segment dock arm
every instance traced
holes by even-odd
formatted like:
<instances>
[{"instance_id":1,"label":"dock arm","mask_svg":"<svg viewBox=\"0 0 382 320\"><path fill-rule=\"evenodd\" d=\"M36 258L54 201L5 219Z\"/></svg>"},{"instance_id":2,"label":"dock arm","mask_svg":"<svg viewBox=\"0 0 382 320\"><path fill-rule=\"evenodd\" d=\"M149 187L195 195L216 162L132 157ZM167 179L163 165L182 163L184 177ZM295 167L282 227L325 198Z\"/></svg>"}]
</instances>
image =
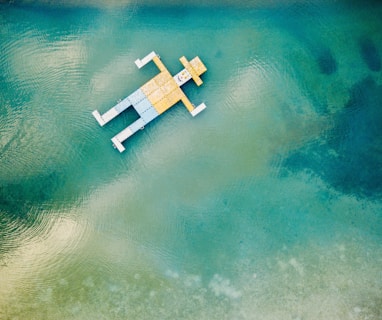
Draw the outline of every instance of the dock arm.
<instances>
[{"instance_id":1,"label":"dock arm","mask_svg":"<svg viewBox=\"0 0 382 320\"><path fill-rule=\"evenodd\" d=\"M193 105L187 97L188 96L183 95L183 96L181 99L182 102L190 113L194 117L205 109L206 109L206 105L203 103L202 103L196 107Z\"/></svg>"},{"instance_id":2,"label":"dock arm","mask_svg":"<svg viewBox=\"0 0 382 320\"><path fill-rule=\"evenodd\" d=\"M137 59L135 62L135 63L139 69L146 65L147 64L152 60L160 71L161 72L168 72L167 68L166 67L162 62L160 59L159 55L157 55L153 50L152 52L142 59Z\"/></svg>"},{"instance_id":3,"label":"dock arm","mask_svg":"<svg viewBox=\"0 0 382 320\"><path fill-rule=\"evenodd\" d=\"M141 68L147 64L154 59L157 55L153 50L151 53L150 53L146 56L144 58L135 60L135 62L136 66L140 69Z\"/></svg>"}]
</instances>

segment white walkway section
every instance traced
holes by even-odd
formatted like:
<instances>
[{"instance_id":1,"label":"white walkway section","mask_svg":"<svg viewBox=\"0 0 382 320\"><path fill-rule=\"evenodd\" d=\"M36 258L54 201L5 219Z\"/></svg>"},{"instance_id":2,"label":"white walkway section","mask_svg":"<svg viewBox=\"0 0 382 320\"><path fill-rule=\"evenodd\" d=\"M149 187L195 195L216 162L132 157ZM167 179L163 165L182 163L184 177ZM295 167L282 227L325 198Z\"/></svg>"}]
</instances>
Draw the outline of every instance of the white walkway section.
<instances>
[{"instance_id":1,"label":"white walkway section","mask_svg":"<svg viewBox=\"0 0 382 320\"><path fill-rule=\"evenodd\" d=\"M191 112L191 113L193 117L194 117L205 109L206 109L206 105L203 103L199 105Z\"/></svg>"},{"instance_id":2,"label":"white walkway section","mask_svg":"<svg viewBox=\"0 0 382 320\"><path fill-rule=\"evenodd\" d=\"M173 78L178 85L179 86L181 86L192 78L190 73L185 69L184 69L181 71L173 77Z\"/></svg>"},{"instance_id":3,"label":"white walkway section","mask_svg":"<svg viewBox=\"0 0 382 320\"><path fill-rule=\"evenodd\" d=\"M110 140L113 142L113 146L116 147L119 151L121 154L125 149L125 148L122 144L118 139L117 136L114 137ZM127 129L126 127L125 131Z\"/></svg>"},{"instance_id":4,"label":"white walkway section","mask_svg":"<svg viewBox=\"0 0 382 320\"><path fill-rule=\"evenodd\" d=\"M96 110L92 113L100 125L100 126L104 126L107 123L113 119L129 107L131 104L128 98L126 98L120 102L102 115Z\"/></svg>"},{"instance_id":5,"label":"white walkway section","mask_svg":"<svg viewBox=\"0 0 382 320\"><path fill-rule=\"evenodd\" d=\"M93 115L97 120L102 127L104 125L113 119L121 113L119 112L113 107L114 108L109 109L107 112L102 115L101 116L97 110L96 110L92 113Z\"/></svg>"},{"instance_id":6,"label":"white walkway section","mask_svg":"<svg viewBox=\"0 0 382 320\"><path fill-rule=\"evenodd\" d=\"M123 142L132 135L134 134L130 127L127 127L118 134L111 139L111 140L116 148L120 151L118 152L122 152L126 149L125 148L122 144L122 142Z\"/></svg>"},{"instance_id":7,"label":"white walkway section","mask_svg":"<svg viewBox=\"0 0 382 320\"><path fill-rule=\"evenodd\" d=\"M144 128L145 123L143 119L139 118L134 122L115 136L111 139L111 140L116 148L121 152L125 150L124 146L122 144L125 140L131 136L139 130Z\"/></svg>"},{"instance_id":8,"label":"white walkway section","mask_svg":"<svg viewBox=\"0 0 382 320\"><path fill-rule=\"evenodd\" d=\"M92 112L92 114L100 125L101 126L102 126L106 123L105 122L100 114L97 110L96 110Z\"/></svg>"},{"instance_id":9,"label":"white walkway section","mask_svg":"<svg viewBox=\"0 0 382 320\"><path fill-rule=\"evenodd\" d=\"M135 62L136 66L140 69L141 68L151 61L152 61L155 56L157 56L157 54L153 51L150 53L142 59L139 59L135 60Z\"/></svg>"}]
</instances>

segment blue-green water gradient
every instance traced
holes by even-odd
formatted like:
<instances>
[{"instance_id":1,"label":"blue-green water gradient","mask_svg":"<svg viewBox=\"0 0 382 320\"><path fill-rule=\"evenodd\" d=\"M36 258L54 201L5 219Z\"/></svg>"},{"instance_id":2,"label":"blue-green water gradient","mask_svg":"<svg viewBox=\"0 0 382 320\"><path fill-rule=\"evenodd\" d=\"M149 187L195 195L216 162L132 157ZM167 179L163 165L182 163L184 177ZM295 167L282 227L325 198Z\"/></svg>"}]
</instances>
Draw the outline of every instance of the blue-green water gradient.
<instances>
[{"instance_id":1,"label":"blue-green water gradient","mask_svg":"<svg viewBox=\"0 0 382 320\"><path fill-rule=\"evenodd\" d=\"M382 204L382 66L381 5L375 2L364 3L343 1L254 2L235 7L229 2L219 6L210 2L200 6L174 3L164 6L125 3L67 4L2 2L0 7L0 319L380 319L382 315ZM208 108L194 119L180 103L125 142L126 150L122 155L112 148L110 139L132 121L134 114L125 113L101 129L90 113L96 109L104 112L158 73L153 64L138 70L133 62L156 50L173 75L183 68L178 60L183 54L190 59L198 54L207 67L201 88L190 82L183 89L194 104L205 102Z\"/></svg>"}]
</instances>

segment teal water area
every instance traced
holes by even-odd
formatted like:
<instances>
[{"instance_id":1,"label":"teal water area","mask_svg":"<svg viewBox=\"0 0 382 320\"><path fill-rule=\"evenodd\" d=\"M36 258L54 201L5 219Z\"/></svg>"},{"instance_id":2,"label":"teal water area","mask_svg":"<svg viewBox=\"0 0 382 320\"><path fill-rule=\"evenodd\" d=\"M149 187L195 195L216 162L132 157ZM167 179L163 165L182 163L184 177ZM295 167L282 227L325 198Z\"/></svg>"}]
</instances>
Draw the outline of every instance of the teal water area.
<instances>
[{"instance_id":1,"label":"teal water area","mask_svg":"<svg viewBox=\"0 0 382 320\"><path fill-rule=\"evenodd\" d=\"M175 3L168 6L143 5L138 3L54 4L46 2L0 3L0 319L382 319L382 130L382 39L381 26L382 6L377 2L321 1L274 2L254 1L243 6L205 4L201 7ZM126 142L126 151L122 154L112 148L110 138L130 123L134 115L127 112L101 129L90 113L97 108L103 113L157 73L154 64L138 70L133 62L154 49L173 74L181 70L180 57L200 56L208 68L201 88L190 82L183 89L195 105L205 101L208 108L194 119L180 103Z\"/></svg>"}]
</instances>

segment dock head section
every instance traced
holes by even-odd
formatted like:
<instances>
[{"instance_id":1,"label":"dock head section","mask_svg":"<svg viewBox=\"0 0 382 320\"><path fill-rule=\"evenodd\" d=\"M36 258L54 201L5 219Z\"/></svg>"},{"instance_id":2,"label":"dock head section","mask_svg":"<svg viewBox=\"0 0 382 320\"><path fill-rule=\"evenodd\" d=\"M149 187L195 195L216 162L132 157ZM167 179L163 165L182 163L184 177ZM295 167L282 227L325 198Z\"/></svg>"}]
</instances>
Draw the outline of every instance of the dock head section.
<instances>
[{"instance_id":1,"label":"dock head section","mask_svg":"<svg viewBox=\"0 0 382 320\"><path fill-rule=\"evenodd\" d=\"M193 79L198 86L202 85L203 82L199 76L207 70L205 66L201 61L199 57L195 57L194 59L189 62L184 55L179 60L185 68L190 74Z\"/></svg>"}]
</instances>

